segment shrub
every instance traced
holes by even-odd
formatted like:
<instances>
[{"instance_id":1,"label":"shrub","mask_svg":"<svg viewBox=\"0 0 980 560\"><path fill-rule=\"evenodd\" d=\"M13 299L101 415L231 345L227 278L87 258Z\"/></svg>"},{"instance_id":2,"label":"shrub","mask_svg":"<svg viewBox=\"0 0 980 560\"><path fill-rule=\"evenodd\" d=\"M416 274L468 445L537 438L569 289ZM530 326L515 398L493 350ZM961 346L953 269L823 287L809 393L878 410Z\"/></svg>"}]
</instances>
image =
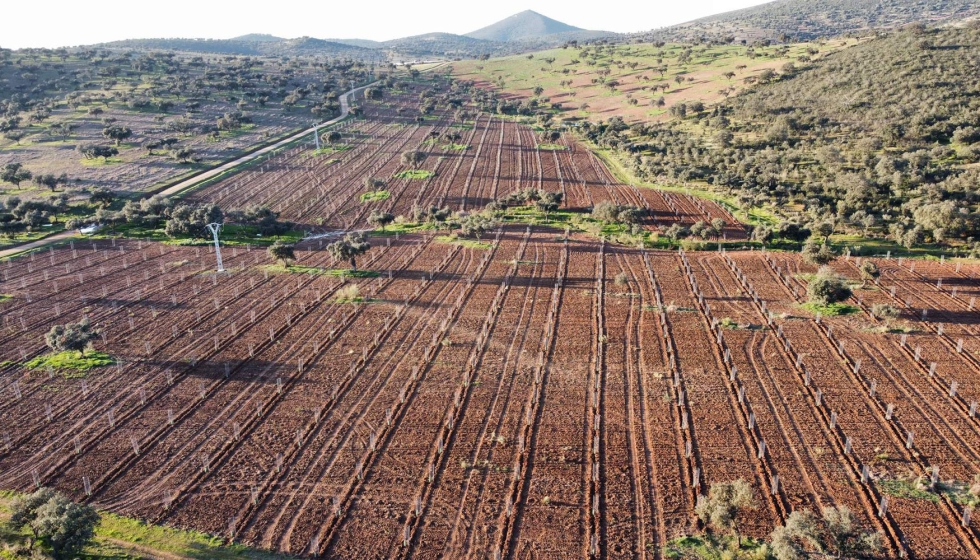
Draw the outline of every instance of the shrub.
<instances>
[{"instance_id":1,"label":"shrub","mask_svg":"<svg viewBox=\"0 0 980 560\"><path fill-rule=\"evenodd\" d=\"M68 323L64 325L54 325L45 337L45 342L51 349L59 352L70 351L75 351L79 352L84 356L85 351L90 344L91 340L98 336L98 331L91 329L87 318L83 318L82 320L76 323Z\"/></svg>"},{"instance_id":2,"label":"shrub","mask_svg":"<svg viewBox=\"0 0 980 560\"><path fill-rule=\"evenodd\" d=\"M754 493L751 487L746 481L740 479L733 482L711 484L708 496L697 505L696 512L700 520L712 531L730 533L740 542L737 520L738 510L755 508L755 502Z\"/></svg>"},{"instance_id":3,"label":"shrub","mask_svg":"<svg viewBox=\"0 0 980 560\"><path fill-rule=\"evenodd\" d=\"M801 256L806 263L819 266L828 264L837 257L828 245L816 243L813 239L809 239L804 245L801 251Z\"/></svg>"},{"instance_id":4,"label":"shrub","mask_svg":"<svg viewBox=\"0 0 980 560\"><path fill-rule=\"evenodd\" d=\"M640 208L633 206L618 205L608 201L604 201L595 205L591 214L593 218L607 223L628 224L638 223L646 213Z\"/></svg>"},{"instance_id":5,"label":"shrub","mask_svg":"<svg viewBox=\"0 0 980 560\"><path fill-rule=\"evenodd\" d=\"M865 282L877 279L880 275L880 271L877 265L871 261L866 260L861 263L859 269L860 275Z\"/></svg>"},{"instance_id":6,"label":"shrub","mask_svg":"<svg viewBox=\"0 0 980 560\"><path fill-rule=\"evenodd\" d=\"M846 283L844 279L835 273L827 266L821 268L808 285L807 290L810 303L825 306L842 301L850 297L852 292Z\"/></svg>"},{"instance_id":7,"label":"shrub","mask_svg":"<svg viewBox=\"0 0 980 560\"><path fill-rule=\"evenodd\" d=\"M349 303L361 301L361 298L359 285L355 284L348 284L337 290L335 300L339 303Z\"/></svg>"},{"instance_id":8,"label":"shrub","mask_svg":"<svg viewBox=\"0 0 980 560\"><path fill-rule=\"evenodd\" d=\"M267 252L269 256L281 264L285 266L291 261L295 260L295 250L293 245L285 244L277 241L272 245L268 247Z\"/></svg>"},{"instance_id":9,"label":"shrub","mask_svg":"<svg viewBox=\"0 0 980 560\"><path fill-rule=\"evenodd\" d=\"M887 322L900 316L900 311L896 308L888 304L878 303L880 304L874 304L871 309L871 313L874 317Z\"/></svg>"},{"instance_id":10,"label":"shrub","mask_svg":"<svg viewBox=\"0 0 980 560\"><path fill-rule=\"evenodd\" d=\"M76 504L64 496L48 488L41 488L33 493L19 498L14 502L9 523L13 529L29 528L34 538L51 549L52 556L56 559L75 558L95 535L95 528L101 519L98 513L92 506Z\"/></svg>"}]
</instances>

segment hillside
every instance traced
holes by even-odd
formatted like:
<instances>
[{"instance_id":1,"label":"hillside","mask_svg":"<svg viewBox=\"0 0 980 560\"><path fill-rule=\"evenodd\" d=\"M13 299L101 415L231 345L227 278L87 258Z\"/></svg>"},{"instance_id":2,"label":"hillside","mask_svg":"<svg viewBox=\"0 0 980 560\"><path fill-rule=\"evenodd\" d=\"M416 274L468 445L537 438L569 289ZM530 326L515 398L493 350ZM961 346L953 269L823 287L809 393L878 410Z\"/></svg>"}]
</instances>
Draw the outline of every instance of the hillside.
<instances>
[{"instance_id":1,"label":"hillside","mask_svg":"<svg viewBox=\"0 0 980 560\"><path fill-rule=\"evenodd\" d=\"M778 40L785 35L797 40L809 40L821 37L829 37L876 28L893 28L915 22L932 23L963 18L980 14L980 0L779 0L762 5L712 16L639 35L646 40L684 41L733 39L737 41Z\"/></svg>"},{"instance_id":2,"label":"hillside","mask_svg":"<svg viewBox=\"0 0 980 560\"><path fill-rule=\"evenodd\" d=\"M805 69L784 68L763 85L731 99L711 111L695 112L690 106L673 108L682 119L667 126L639 126L624 134L594 127L587 133L600 144L623 147L634 154L628 159L636 174L651 180L713 184L739 196L745 205L767 203L808 220L830 220L856 231L884 233L905 244L952 239L972 240L978 233L977 185L980 156L980 91L976 79L977 54L980 50L980 30L972 27L928 30L910 29L880 37L832 54Z\"/></svg>"},{"instance_id":3,"label":"hillside","mask_svg":"<svg viewBox=\"0 0 980 560\"><path fill-rule=\"evenodd\" d=\"M284 41L284 38L279 37L268 34L254 33L244 35L235 37L229 40L243 42L277 42Z\"/></svg>"},{"instance_id":4,"label":"hillside","mask_svg":"<svg viewBox=\"0 0 980 560\"><path fill-rule=\"evenodd\" d=\"M378 41L363 39L347 39L327 38L326 41L363 48L372 49L377 49L382 48L383 44Z\"/></svg>"},{"instance_id":5,"label":"hillside","mask_svg":"<svg viewBox=\"0 0 980 560\"><path fill-rule=\"evenodd\" d=\"M308 55L337 57L341 56L359 59L372 59L380 56L377 52L360 47L305 37L293 39L280 39L270 36L261 36L252 34L239 38L223 40L204 39L168 38L134 39L124 40L95 45L96 47L123 50L154 51L170 51L196 53L259 56L299 56Z\"/></svg>"},{"instance_id":6,"label":"hillside","mask_svg":"<svg viewBox=\"0 0 980 560\"><path fill-rule=\"evenodd\" d=\"M598 120L618 116L629 122L663 121L672 118L668 108L679 103L698 101L710 105L718 102L746 87L765 70L775 70L788 63L816 59L845 46L856 44L855 40L837 40L822 44L804 43L787 46L749 47L740 45L698 46L675 44L584 45L578 48L561 48L536 52L532 55L517 55L486 60L465 60L454 63L454 74L461 79L474 81L479 87L493 88L509 97L532 98L540 86L540 98L560 105L562 118Z\"/></svg>"},{"instance_id":7,"label":"hillside","mask_svg":"<svg viewBox=\"0 0 980 560\"><path fill-rule=\"evenodd\" d=\"M571 32L584 31L583 29L566 24L550 18L531 10L527 10L465 35L468 37L490 41L505 42L539 38L548 35Z\"/></svg>"},{"instance_id":8,"label":"hillside","mask_svg":"<svg viewBox=\"0 0 980 560\"><path fill-rule=\"evenodd\" d=\"M495 52L502 48L501 44L465 36L446 33L428 33L420 35L389 40L381 43L381 47L405 56L423 57L427 56L440 57L474 57L482 54Z\"/></svg>"}]
</instances>

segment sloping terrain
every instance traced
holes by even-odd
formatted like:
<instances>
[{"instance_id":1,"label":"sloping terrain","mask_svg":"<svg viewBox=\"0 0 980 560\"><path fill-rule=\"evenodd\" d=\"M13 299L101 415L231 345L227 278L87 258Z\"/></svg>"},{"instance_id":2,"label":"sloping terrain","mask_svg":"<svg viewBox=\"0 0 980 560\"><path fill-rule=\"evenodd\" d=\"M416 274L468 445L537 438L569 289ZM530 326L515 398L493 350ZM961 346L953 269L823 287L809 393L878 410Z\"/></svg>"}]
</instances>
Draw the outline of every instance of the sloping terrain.
<instances>
[{"instance_id":1,"label":"sloping terrain","mask_svg":"<svg viewBox=\"0 0 980 560\"><path fill-rule=\"evenodd\" d=\"M980 13L980 2L972 0L778 0L763 5L711 16L675 26L642 34L649 40L685 41L733 39L737 41L777 40L786 35L798 41L829 37L876 28L893 28L915 22L933 23L970 17Z\"/></svg>"},{"instance_id":2,"label":"sloping terrain","mask_svg":"<svg viewBox=\"0 0 980 560\"><path fill-rule=\"evenodd\" d=\"M750 47L735 45L692 46L680 44L581 45L577 48L560 48L534 52L532 58L527 55L514 55L486 60L466 60L453 62L453 74L463 80L473 80L478 87L493 88L509 99L526 99L535 97L536 88L542 88L539 100L559 105L563 121L585 119L596 121L619 117L632 124L673 119L669 107L684 103L700 102L710 106L752 85L745 80L754 80L765 70L777 70L789 62L799 63L800 59L813 60L857 42L853 39L832 41L823 44L803 43L786 46Z\"/></svg>"},{"instance_id":3,"label":"sloping terrain","mask_svg":"<svg viewBox=\"0 0 980 560\"><path fill-rule=\"evenodd\" d=\"M647 178L671 181L701 181L728 189L750 201L765 201L796 210L809 219L826 219L859 231L883 233L904 244L953 239L972 241L980 221L976 199L977 164L980 160L980 109L977 105L976 57L980 47L980 30L971 28L897 31L825 57L806 69L782 69L759 86L731 99L709 112L685 110L681 120L669 126L640 126L625 134L594 130L590 133L600 144L628 146L635 171Z\"/></svg>"},{"instance_id":4,"label":"sloping terrain","mask_svg":"<svg viewBox=\"0 0 980 560\"><path fill-rule=\"evenodd\" d=\"M529 126L485 114L456 120L449 83L431 80L420 93L412 82L365 104L363 117L338 126L346 147L326 154L300 142L191 196L230 208L261 203L294 220L320 220L326 229L360 229L375 211L406 216L431 206L473 210L520 188L566 194L552 219L502 220L479 239L460 239L401 220L374 231L355 272L318 237L300 243L289 266L253 244L222 246L226 271L216 275L210 248L131 239L84 239L3 264L0 308L0 486L24 491L44 484L111 511L307 558L669 558L698 527L694 508L713 484L742 479L755 495L755 507L737 512L739 533L763 539L796 512L832 504L849 508L858 527L881 533L881 557L970 558L980 553L970 485L980 459L980 427L975 418L977 359L975 266L878 258L880 281L858 285L859 261L842 258L833 266L855 286L851 315L818 318L799 305L815 267L786 252L666 252L603 238L555 218L607 201L642 205L651 211L637 226L645 232L704 213L713 218L722 208L614 182L594 156L566 134L542 146ZM93 344L117 362L79 374L29 365L45 351L44 332L84 314L100 332ZM892 331L870 309L904 301ZM421 121L406 113L427 92L437 106ZM386 197L364 198L364 176L383 178ZM416 148L428 155L408 174L400 154ZM942 484L918 484L942 472Z\"/></svg>"}]
</instances>

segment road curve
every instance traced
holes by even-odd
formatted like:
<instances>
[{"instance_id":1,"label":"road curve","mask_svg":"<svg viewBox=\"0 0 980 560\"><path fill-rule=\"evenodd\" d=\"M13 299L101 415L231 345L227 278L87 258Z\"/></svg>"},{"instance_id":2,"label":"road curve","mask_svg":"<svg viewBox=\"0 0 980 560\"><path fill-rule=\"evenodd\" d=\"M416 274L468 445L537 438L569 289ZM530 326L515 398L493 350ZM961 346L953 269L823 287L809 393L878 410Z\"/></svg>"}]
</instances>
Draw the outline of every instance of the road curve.
<instances>
[{"instance_id":1,"label":"road curve","mask_svg":"<svg viewBox=\"0 0 980 560\"><path fill-rule=\"evenodd\" d=\"M314 129L335 124L348 116L350 111L350 99L352 95L379 82L373 82L348 91L340 96L341 110L341 115L335 118L290 136L249 154L245 155L201 173L174 185L157 194L168 197L176 195L239 165L256 159L291 142L313 133ZM0 250L0 258L5 258L26 251L73 238L80 235L73 231L64 231L40 239Z\"/></svg>"}]
</instances>

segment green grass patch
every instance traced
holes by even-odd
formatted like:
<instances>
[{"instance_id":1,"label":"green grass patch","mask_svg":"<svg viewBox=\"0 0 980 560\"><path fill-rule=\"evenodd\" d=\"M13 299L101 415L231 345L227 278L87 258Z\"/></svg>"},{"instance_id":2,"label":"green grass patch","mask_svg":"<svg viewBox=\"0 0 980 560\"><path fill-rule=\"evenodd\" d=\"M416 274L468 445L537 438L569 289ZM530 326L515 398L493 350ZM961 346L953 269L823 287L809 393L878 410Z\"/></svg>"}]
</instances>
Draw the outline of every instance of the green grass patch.
<instances>
[{"instance_id":1,"label":"green grass patch","mask_svg":"<svg viewBox=\"0 0 980 560\"><path fill-rule=\"evenodd\" d=\"M178 557L199 560L211 559L216 560L271 560L291 558L287 555L252 549L239 544L228 543L224 538L199 532L148 524L142 521L101 511L101 520L96 529L94 538L78 557L87 560L103 559L124 560L143 558L161 558ZM11 503L19 494L3 490L0 494L0 523L4 523L9 519ZM26 546L29 529L25 528L22 532L5 534L12 540L18 540ZM0 558L15 558L4 552L0 552Z\"/></svg>"},{"instance_id":2,"label":"green grass patch","mask_svg":"<svg viewBox=\"0 0 980 560\"><path fill-rule=\"evenodd\" d=\"M14 235L0 238L0 249L4 249L13 246L35 241L54 234L64 231L63 222L57 224L53 224L49 227L43 227L33 231L18 233Z\"/></svg>"},{"instance_id":3,"label":"green grass patch","mask_svg":"<svg viewBox=\"0 0 980 560\"><path fill-rule=\"evenodd\" d=\"M473 249L491 249L495 245L491 242L472 239L461 238L455 235L445 235L435 237L435 242L454 244Z\"/></svg>"},{"instance_id":4,"label":"green grass patch","mask_svg":"<svg viewBox=\"0 0 980 560\"><path fill-rule=\"evenodd\" d=\"M62 352L43 355L24 363L24 366L30 369L46 369L51 368L63 374L66 378L83 377L92 369L111 365L115 363L114 359L106 353L94 351L83 354L73 351Z\"/></svg>"},{"instance_id":5,"label":"green grass patch","mask_svg":"<svg viewBox=\"0 0 980 560\"><path fill-rule=\"evenodd\" d=\"M369 234L372 236L383 237L394 236L397 234L405 234L416 233L422 231L426 231L434 229L433 225L425 223L418 223L406 222L398 223L396 222L385 226L384 231L380 228L374 230Z\"/></svg>"},{"instance_id":6,"label":"green grass patch","mask_svg":"<svg viewBox=\"0 0 980 560\"><path fill-rule=\"evenodd\" d=\"M81 158L80 163L86 167L101 167L117 165L125 162L122 159L117 157L111 157L109 158L95 158L91 159Z\"/></svg>"},{"instance_id":7,"label":"green grass patch","mask_svg":"<svg viewBox=\"0 0 980 560\"><path fill-rule=\"evenodd\" d=\"M102 520L96 531L95 544L91 547L91 557L100 558L141 558L146 556L143 550L158 551L170 555L175 555L193 559L232 560L236 559L259 560L269 560L289 558L282 554L256 550L237 543L227 543L224 538L195 531L175 529L168 527L147 524L139 520L124 517L109 513L102 513ZM127 543L132 543L135 554L131 556L125 552ZM122 556L112 553L113 548L121 548L126 555Z\"/></svg>"},{"instance_id":8,"label":"green grass patch","mask_svg":"<svg viewBox=\"0 0 980 560\"><path fill-rule=\"evenodd\" d=\"M386 200L390 198L390 192L387 190L378 190L376 191L371 191L364 193L360 196L360 202L365 203L382 201Z\"/></svg>"},{"instance_id":9,"label":"green grass patch","mask_svg":"<svg viewBox=\"0 0 980 560\"><path fill-rule=\"evenodd\" d=\"M831 236L831 245L841 253L846 249L850 251L852 256L878 256L882 257L889 255L893 258L901 257L906 258L920 258L928 260L938 260L942 254L947 258L965 257L969 255L971 248L967 245L951 246L935 244L920 244L908 249L889 239L851 234L836 234Z\"/></svg>"},{"instance_id":10,"label":"green grass patch","mask_svg":"<svg viewBox=\"0 0 980 560\"><path fill-rule=\"evenodd\" d=\"M893 497L916 500L926 500L939 503L939 496L925 488L921 487L917 479L883 479L878 481L878 485L882 492Z\"/></svg>"},{"instance_id":11,"label":"green grass patch","mask_svg":"<svg viewBox=\"0 0 980 560\"><path fill-rule=\"evenodd\" d=\"M445 151L466 151L471 147L467 144L461 144L451 143L449 144L441 145L441 149Z\"/></svg>"},{"instance_id":12,"label":"green grass patch","mask_svg":"<svg viewBox=\"0 0 980 560\"><path fill-rule=\"evenodd\" d=\"M260 266L260 269L267 272L275 274L301 274L326 275L328 271L323 268L292 264L290 265L275 264Z\"/></svg>"},{"instance_id":13,"label":"green grass patch","mask_svg":"<svg viewBox=\"0 0 980 560\"><path fill-rule=\"evenodd\" d=\"M809 302L800 304L799 307L808 311L814 314L819 314L823 316L839 316L850 315L859 312L859 308L854 306L839 302L826 305L822 305L815 303Z\"/></svg>"},{"instance_id":14,"label":"green grass patch","mask_svg":"<svg viewBox=\"0 0 980 560\"><path fill-rule=\"evenodd\" d=\"M726 318L721 319L720 324L722 327L730 329L739 329L738 323L729 317L724 317Z\"/></svg>"},{"instance_id":15,"label":"green grass patch","mask_svg":"<svg viewBox=\"0 0 980 560\"><path fill-rule=\"evenodd\" d=\"M436 174L432 171L421 169L415 170L406 170L395 174L395 178L414 180L424 180L432 177Z\"/></svg>"},{"instance_id":16,"label":"green grass patch","mask_svg":"<svg viewBox=\"0 0 980 560\"><path fill-rule=\"evenodd\" d=\"M553 151L560 151L567 150L567 146L556 144L539 144L538 147L540 150Z\"/></svg>"},{"instance_id":17,"label":"green grass patch","mask_svg":"<svg viewBox=\"0 0 980 560\"><path fill-rule=\"evenodd\" d=\"M622 183L671 192L683 193L715 202L727 209L738 219L744 223L763 225L776 225L782 220L770 209L758 207L754 207L745 212L736 203L734 197L725 196L708 190L706 185L704 189L648 183L637 178L621 163L614 153L593 145L592 150L594 154L602 160L616 179Z\"/></svg>"},{"instance_id":18,"label":"green grass patch","mask_svg":"<svg viewBox=\"0 0 980 560\"><path fill-rule=\"evenodd\" d=\"M98 233L89 237L99 239L122 238L131 238L152 240L171 245L182 246L201 246L214 244L210 237L201 237L185 236L171 237L167 236L161 222L160 227L149 227L133 224L120 224L111 229L105 228ZM305 236L305 232L297 230L288 231L280 235L270 236L265 236L261 234L257 226L230 224L224 224L219 237L221 246L270 245L275 242L294 243L301 241Z\"/></svg>"},{"instance_id":19,"label":"green grass patch","mask_svg":"<svg viewBox=\"0 0 980 560\"><path fill-rule=\"evenodd\" d=\"M4 294L0 293L0 303L4 302L13 298L13 295L9 294Z\"/></svg>"},{"instance_id":20,"label":"green grass patch","mask_svg":"<svg viewBox=\"0 0 980 560\"><path fill-rule=\"evenodd\" d=\"M686 536L669 541L664 549L664 557L672 560L676 559L699 558L707 559L712 558L761 558L765 545L764 541L751 538L743 538L740 547L735 539L729 536Z\"/></svg>"},{"instance_id":21,"label":"green grass patch","mask_svg":"<svg viewBox=\"0 0 980 560\"><path fill-rule=\"evenodd\" d=\"M307 274L351 278L373 278L378 277L380 273L368 270L361 270L353 271L349 269L328 269L317 267L293 264L288 265L274 264L272 265L263 265L259 269L276 274Z\"/></svg>"},{"instance_id":22,"label":"green grass patch","mask_svg":"<svg viewBox=\"0 0 980 560\"><path fill-rule=\"evenodd\" d=\"M317 157L327 155L331 155L350 150L352 149L352 146L347 144L337 144L339 145L321 147L320 149L316 149L312 152L312 156Z\"/></svg>"}]
</instances>

